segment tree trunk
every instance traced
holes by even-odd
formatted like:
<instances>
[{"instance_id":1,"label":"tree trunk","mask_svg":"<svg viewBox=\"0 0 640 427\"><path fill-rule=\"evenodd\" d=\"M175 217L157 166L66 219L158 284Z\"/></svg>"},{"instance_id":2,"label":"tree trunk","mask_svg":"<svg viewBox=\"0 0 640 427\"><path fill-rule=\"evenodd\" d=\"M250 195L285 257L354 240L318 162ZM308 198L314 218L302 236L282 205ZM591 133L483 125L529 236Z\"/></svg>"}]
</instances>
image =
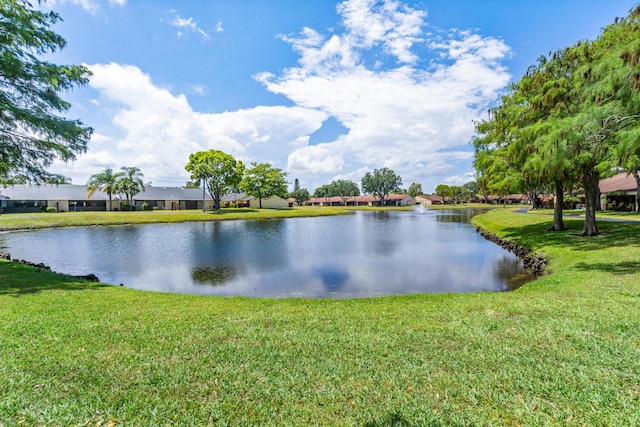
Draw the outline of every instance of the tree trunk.
<instances>
[{"instance_id":1,"label":"tree trunk","mask_svg":"<svg viewBox=\"0 0 640 427\"><path fill-rule=\"evenodd\" d=\"M528 191L528 195L530 202L531 200L532 208L533 210L537 209L536 201L538 196L537 191L533 190L529 192Z\"/></svg>"},{"instance_id":2,"label":"tree trunk","mask_svg":"<svg viewBox=\"0 0 640 427\"><path fill-rule=\"evenodd\" d=\"M631 172L635 179L636 183L636 198L635 207L636 212L640 213L640 177L638 173L638 170L634 168Z\"/></svg>"},{"instance_id":3,"label":"tree trunk","mask_svg":"<svg viewBox=\"0 0 640 427\"><path fill-rule=\"evenodd\" d=\"M109 211L113 211L112 206L112 195L113 194L109 193ZM77 211L77 208L76 209Z\"/></svg>"},{"instance_id":4,"label":"tree trunk","mask_svg":"<svg viewBox=\"0 0 640 427\"><path fill-rule=\"evenodd\" d=\"M204 179L201 179L202 191L202 199L203 205L202 209L204 213L206 211L205 206L205 188Z\"/></svg>"},{"instance_id":5,"label":"tree trunk","mask_svg":"<svg viewBox=\"0 0 640 427\"><path fill-rule=\"evenodd\" d=\"M219 210L220 208L220 191L218 190L217 189L214 193L214 206L215 210Z\"/></svg>"},{"instance_id":6,"label":"tree trunk","mask_svg":"<svg viewBox=\"0 0 640 427\"><path fill-rule=\"evenodd\" d=\"M259 197L259 208L262 209L262 199L263 198Z\"/></svg>"},{"instance_id":7,"label":"tree trunk","mask_svg":"<svg viewBox=\"0 0 640 427\"><path fill-rule=\"evenodd\" d=\"M596 212L599 189L599 173L592 170L583 174L583 186L585 193L585 221L583 230L581 234L583 236L595 236L599 234L596 222Z\"/></svg>"},{"instance_id":8,"label":"tree trunk","mask_svg":"<svg viewBox=\"0 0 640 427\"><path fill-rule=\"evenodd\" d=\"M562 183L557 180L555 184L556 198L556 202L554 205L554 213L553 224L550 231L560 231L565 230L563 219L564 190Z\"/></svg>"}]
</instances>

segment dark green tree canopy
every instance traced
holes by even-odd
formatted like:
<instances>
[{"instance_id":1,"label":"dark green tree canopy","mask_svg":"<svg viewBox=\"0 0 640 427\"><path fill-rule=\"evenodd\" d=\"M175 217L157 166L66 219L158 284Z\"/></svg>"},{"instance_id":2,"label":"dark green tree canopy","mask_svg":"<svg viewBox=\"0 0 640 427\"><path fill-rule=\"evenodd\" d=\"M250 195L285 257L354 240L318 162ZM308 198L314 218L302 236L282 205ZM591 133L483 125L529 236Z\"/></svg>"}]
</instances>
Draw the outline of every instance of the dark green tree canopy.
<instances>
[{"instance_id":1,"label":"dark green tree canopy","mask_svg":"<svg viewBox=\"0 0 640 427\"><path fill-rule=\"evenodd\" d=\"M220 200L222 195L226 194L232 189L237 187L242 178L244 170L244 164L228 154L218 150L209 150L190 154L189 161L185 167L186 170L191 173L191 180L202 180L207 191L214 200L214 209L220 209Z\"/></svg>"},{"instance_id":2,"label":"dark green tree canopy","mask_svg":"<svg viewBox=\"0 0 640 427\"><path fill-rule=\"evenodd\" d=\"M298 206L300 206L305 202L311 198L309 191L305 188L299 188L290 193L290 197L295 199Z\"/></svg>"},{"instance_id":3,"label":"dark green tree canopy","mask_svg":"<svg viewBox=\"0 0 640 427\"><path fill-rule=\"evenodd\" d=\"M76 85L85 85L91 72L85 67L76 65L55 65L40 58L65 47L65 40L49 28L61 19L55 12L43 12L33 9L28 0L1 0L0 5L0 182L10 181L13 175L21 175L39 183L51 175L45 170L57 158L66 161L75 159L76 155L85 151L92 129L83 125L80 121L66 119L59 115L69 109L70 104L59 97L59 92L69 90Z\"/></svg>"},{"instance_id":4,"label":"dark green tree canopy","mask_svg":"<svg viewBox=\"0 0 640 427\"><path fill-rule=\"evenodd\" d=\"M281 169L273 167L268 163L259 163L253 162L251 168L246 170L241 182L240 187L245 194L253 196L259 199L260 208L262 208L262 199L266 199L273 196L278 196L284 198L288 196L286 179L287 173L281 171Z\"/></svg>"},{"instance_id":5,"label":"dark green tree canopy","mask_svg":"<svg viewBox=\"0 0 640 427\"><path fill-rule=\"evenodd\" d=\"M380 169L376 169L372 172L367 172L362 179L362 189L364 193L371 194L378 197L382 206L384 207L386 198L391 192L398 191L402 184L402 178L389 168L384 167Z\"/></svg>"},{"instance_id":6,"label":"dark green tree canopy","mask_svg":"<svg viewBox=\"0 0 640 427\"><path fill-rule=\"evenodd\" d=\"M339 197L342 199L342 203L346 205L348 197L360 195L360 190L357 184L350 180L335 180L330 183L316 188L313 196L323 198Z\"/></svg>"}]
</instances>

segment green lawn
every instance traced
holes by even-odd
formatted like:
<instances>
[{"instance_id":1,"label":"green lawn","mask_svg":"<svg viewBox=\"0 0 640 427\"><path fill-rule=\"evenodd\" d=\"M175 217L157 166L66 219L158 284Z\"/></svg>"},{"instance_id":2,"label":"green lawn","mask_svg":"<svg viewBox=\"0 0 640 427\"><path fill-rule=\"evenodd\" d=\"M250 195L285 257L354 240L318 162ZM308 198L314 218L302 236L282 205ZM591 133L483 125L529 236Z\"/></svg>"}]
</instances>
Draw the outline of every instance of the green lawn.
<instances>
[{"instance_id":1,"label":"green lawn","mask_svg":"<svg viewBox=\"0 0 640 427\"><path fill-rule=\"evenodd\" d=\"M483 425L640 426L640 224L598 223L604 235L590 239L576 237L583 221L568 218L568 232L546 233L552 219L546 214L519 214L500 208L476 218L476 224L550 257L549 275L512 293L443 294L351 300L250 299L161 294L86 282L4 261L0 262L0 425L154 425L316 425L415 426Z\"/></svg>"},{"instance_id":2,"label":"green lawn","mask_svg":"<svg viewBox=\"0 0 640 427\"><path fill-rule=\"evenodd\" d=\"M4 231L31 228L102 225L185 222L190 221L206 221L252 219L266 219L347 214L351 211L341 207L303 207L272 209L258 209L242 208L203 212L198 210L171 211L165 210L154 211L84 212L46 213L16 214L6 214L0 215L0 231Z\"/></svg>"}]
</instances>

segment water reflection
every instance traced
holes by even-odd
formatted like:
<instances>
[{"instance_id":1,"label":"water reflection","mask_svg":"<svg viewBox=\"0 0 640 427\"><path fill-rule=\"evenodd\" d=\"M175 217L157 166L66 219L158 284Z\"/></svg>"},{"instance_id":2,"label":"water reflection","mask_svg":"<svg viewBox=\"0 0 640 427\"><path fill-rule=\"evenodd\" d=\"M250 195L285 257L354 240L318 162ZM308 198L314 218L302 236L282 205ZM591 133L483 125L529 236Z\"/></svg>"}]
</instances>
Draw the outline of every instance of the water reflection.
<instances>
[{"instance_id":1,"label":"water reflection","mask_svg":"<svg viewBox=\"0 0 640 427\"><path fill-rule=\"evenodd\" d=\"M150 290L211 295L239 295L261 297L323 297L342 298L415 293L496 291L513 289L532 277L525 275L520 261L500 247L483 239L467 222L477 211L427 211L423 213L412 211L357 212L348 216L259 221L235 221L62 229L0 235L0 245L15 257L43 263L58 271L76 275L95 273L103 282Z\"/></svg>"},{"instance_id":2,"label":"water reflection","mask_svg":"<svg viewBox=\"0 0 640 427\"><path fill-rule=\"evenodd\" d=\"M315 273L319 276L325 289L329 292L336 292L343 288L348 282L350 276L348 272L343 269L332 267L334 266L324 266L324 267L315 269Z\"/></svg>"},{"instance_id":3,"label":"water reflection","mask_svg":"<svg viewBox=\"0 0 640 427\"><path fill-rule=\"evenodd\" d=\"M232 265L217 265L213 267L196 267L192 269L191 276L194 282L200 284L221 285L231 280L239 274L239 269Z\"/></svg>"},{"instance_id":4,"label":"water reflection","mask_svg":"<svg viewBox=\"0 0 640 427\"><path fill-rule=\"evenodd\" d=\"M506 290L514 290L535 279L536 277L533 272L527 271L522 268L522 261L516 258L509 256L504 256L495 260L494 265L495 266L494 271L496 279L505 283Z\"/></svg>"}]
</instances>

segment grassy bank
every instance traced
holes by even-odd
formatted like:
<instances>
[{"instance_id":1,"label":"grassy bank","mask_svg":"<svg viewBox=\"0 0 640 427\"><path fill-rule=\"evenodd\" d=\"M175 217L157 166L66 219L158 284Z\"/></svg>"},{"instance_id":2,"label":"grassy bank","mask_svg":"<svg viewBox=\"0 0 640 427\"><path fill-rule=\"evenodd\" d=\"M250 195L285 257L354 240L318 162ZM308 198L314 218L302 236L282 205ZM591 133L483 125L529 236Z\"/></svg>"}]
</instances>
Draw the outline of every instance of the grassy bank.
<instances>
[{"instance_id":1,"label":"grassy bank","mask_svg":"<svg viewBox=\"0 0 640 427\"><path fill-rule=\"evenodd\" d=\"M422 295L355 300L276 300L206 297L153 293L84 282L0 260L0 425L107 425L114 420L119 425L434 425L594 425L628 426L640 424L640 257L640 224L599 223L604 236L588 239L575 237L581 228L581 220L566 220L571 230L561 233L545 233L551 219L546 215L513 213L508 209L498 209L476 218L477 224L550 257L551 274L512 293Z\"/></svg>"},{"instance_id":2,"label":"grassy bank","mask_svg":"<svg viewBox=\"0 0 640 427\"><path fill-rule=\"evenodd\" d=\"M0 231L73 226L107 225L181 222L250 219L263 219L337 215L346 214L351 211L341 207L293 207L295 208L271 209L252 209L248 208L228 209L204 212L195 210L173 211L158 210L160 211L84 212L12 214L0 215Z\"/></svg>"}]
</instances>

